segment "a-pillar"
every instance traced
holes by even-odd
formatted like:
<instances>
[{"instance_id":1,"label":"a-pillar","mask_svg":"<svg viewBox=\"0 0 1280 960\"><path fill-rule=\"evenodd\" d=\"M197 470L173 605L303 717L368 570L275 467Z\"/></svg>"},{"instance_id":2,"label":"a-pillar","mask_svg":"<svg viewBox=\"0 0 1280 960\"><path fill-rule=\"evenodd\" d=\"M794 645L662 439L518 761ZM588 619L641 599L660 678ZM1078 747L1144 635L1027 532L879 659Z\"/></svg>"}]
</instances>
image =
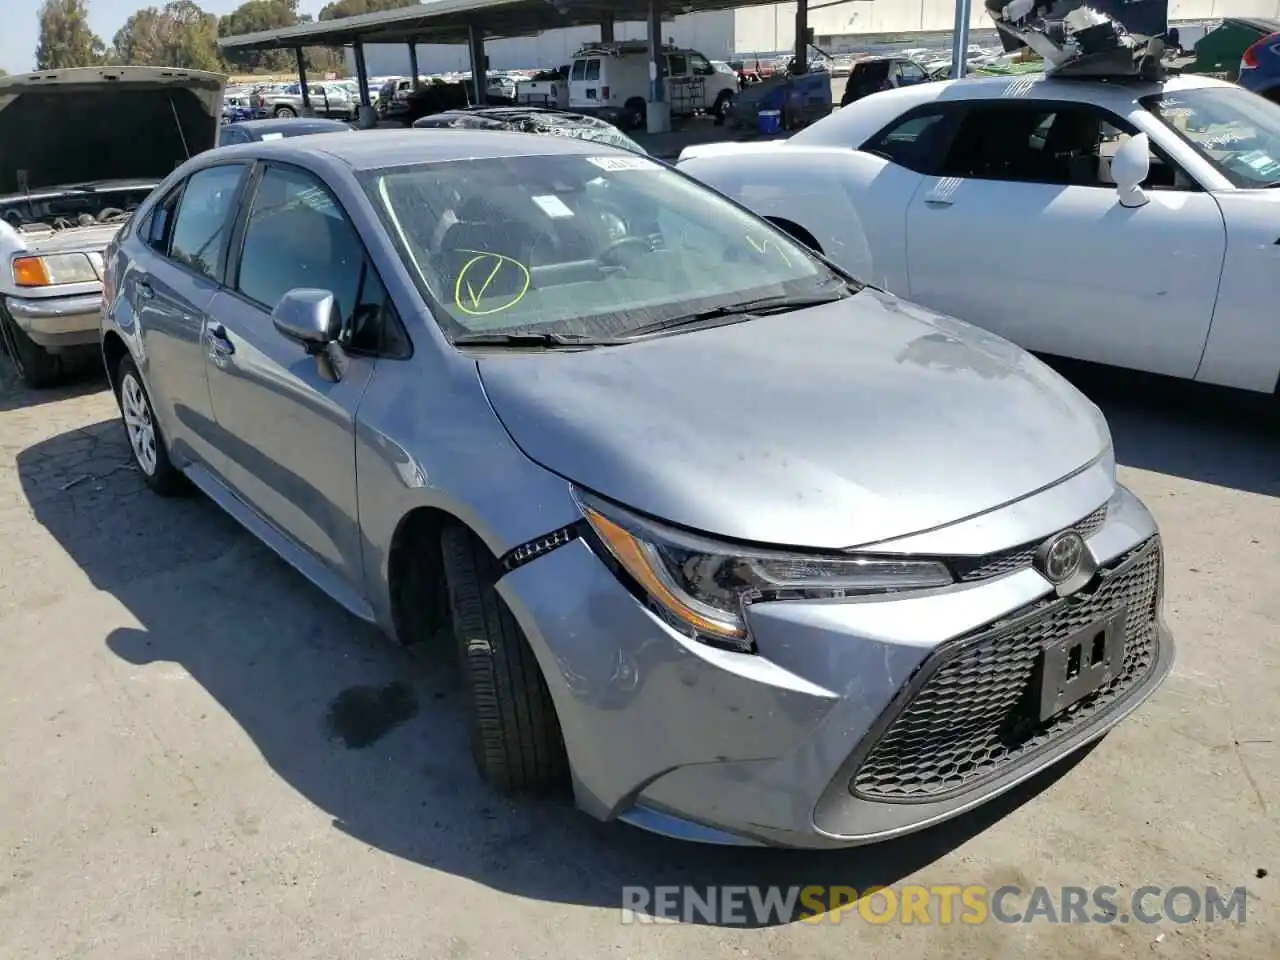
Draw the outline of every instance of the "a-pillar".
<instances>
[{"instance_id":1,"label":"a-pillar","mask_svg":"<svg viewBox=\"0 0 1280 960\"><path fill-rule=\"evenodd\" d=\"M661 0L649 0L648 15L649 65L650 91L647 107L647 132L652 133L668 132L671 128L670 106L667 101L665 76L666 72L662 39L662 11Z\"/></svg>"},{"instance_id":2,"label":"a-pillar","mask_svg":"<svg viewBox=\"0 0 1280 960\"><path fill-rule=\"evenodd\" d=\"M359 40L353 40L353 53L359 90L360 104L358 110L357 125L362 129L374 128L377 124L376 113L370 101L368 74L363 45Z\"/></svg>"},{"instance_id":3,"label":"a-pillar","mask_svg":"<svg viewBox=\"0 0 1280 960\"><path fill-rule=\"evenodd\" d=\"M309 91L304 53L302 47L294 49L302 102L302 114L307 117L314 116Z\"/></svg>"},{"instance_id":4,"label":"a-pillar","mask_svg":"<svg viewBox=\"0 0 1280 960\"><path fill-rule=\"evenodd\" d=\"M473 102L477 105L484 105L487 100L486 60L483 35L476 28L474 24L468 24L468 44L473 80Z\"/></svg>"}]
</instances>

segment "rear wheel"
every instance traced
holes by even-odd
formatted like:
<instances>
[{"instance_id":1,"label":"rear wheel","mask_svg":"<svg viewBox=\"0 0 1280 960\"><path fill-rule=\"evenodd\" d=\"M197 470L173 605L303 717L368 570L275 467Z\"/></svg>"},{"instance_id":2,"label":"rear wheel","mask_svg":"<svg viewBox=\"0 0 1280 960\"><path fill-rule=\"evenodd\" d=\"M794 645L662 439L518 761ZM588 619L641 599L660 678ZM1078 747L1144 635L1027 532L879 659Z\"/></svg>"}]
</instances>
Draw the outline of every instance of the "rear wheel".
<instances>
[{"instance_id":1,"label":"rear wheel","mask_svg":"<svg viewBox=\"0 0 1280 960\"><path fill-rule=\"evenodd\" d=\"M292 107L286 106L277 106L274 111L274 116L281 119L288 118L293 118L297 116L297 112Z\"/></svg>"},{"instance_id":2,"label":"rear wheel","mask_svg":"<svg viewBox=\"0 0 1280 960\"><path fill-rule=\"evenodd\" d=\"M38 389L55 385L61 380L64 371L62 359L59 355L53 354L33 342L11 317L5 307L0 302L0 345L11 360L19 377L27 386Z\"/></svg>"},{"instance_id":3,"label":"rear wheel","mask_svg":"<svg viewBox=\"0 0 1280 960\"><path fill-rule=\"evenodd\" d=\"M157 494L168 496L183 491L185 477L175 468L170 460L162 433L140 374L132 358L125 355L120 363L115 381L117 385L117 396L127 437L136 463L147 485Z\"/></svg>"},{"instance_id":4,"label":"rear wheel","mask_svg":"<svg viewBox=\"0 0 1280 960\"><path fill-rule=\"evenodd\" d=\"M494 587L500 571L491 555L464 526L446 528L441 535L442 557L464 687L467 693L473 757L484 780L502 791L547 787L561 781L567 770L567 760L556 712L543 675L525 636Z\"/></svg>"},{"instance_id":5,"label":"rear wheel","mask_svg":"<svg viewBox=\"0 0 1280 960\"><path fill-rule=\"evenodd\" d=\"M630 98L624 106L628 116L628 124L630 129L635 130L647 125L647 108L646 101L641 98Z\"/></svg>"}]
</instances>

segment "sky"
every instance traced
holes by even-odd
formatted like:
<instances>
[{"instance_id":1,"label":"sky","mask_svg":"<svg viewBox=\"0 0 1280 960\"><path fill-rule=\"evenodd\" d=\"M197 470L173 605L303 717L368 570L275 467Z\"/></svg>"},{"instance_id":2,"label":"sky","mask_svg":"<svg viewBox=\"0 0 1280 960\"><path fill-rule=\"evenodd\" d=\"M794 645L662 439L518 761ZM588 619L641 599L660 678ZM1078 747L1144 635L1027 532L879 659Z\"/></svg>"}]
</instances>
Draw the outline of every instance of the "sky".
<instances>
[{"instance_id":1,"label":"sky","mask_svg":"<svg viewBox=\"0 0 1280 960\"><path fill-rule=\"evenodd\" d=\"M0 67L11 73L23 73L35 70L34 55L38 39L38 25L37 12L43 0L0 0L0 4L4 9L4 27L0 31ZM136 10L150 6L163 6L163 0L88 0L91 27L108 44L116 32ZM223 15L238 7L244 0L203 0L200 4L206 12ZM325 0L300 0L299 12L317 14Z\"/></svg>"}]
</instances>

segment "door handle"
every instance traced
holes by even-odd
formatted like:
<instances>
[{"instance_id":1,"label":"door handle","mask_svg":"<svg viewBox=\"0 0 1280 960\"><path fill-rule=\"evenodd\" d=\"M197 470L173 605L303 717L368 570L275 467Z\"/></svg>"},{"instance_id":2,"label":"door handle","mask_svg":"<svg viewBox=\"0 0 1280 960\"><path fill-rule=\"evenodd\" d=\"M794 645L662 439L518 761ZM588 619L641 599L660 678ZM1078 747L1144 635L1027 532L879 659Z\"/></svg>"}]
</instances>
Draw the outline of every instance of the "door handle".
<instances>
[{"instance_id":1,"label":"door handle","mask_svg":"<svg viewBox=\"0 0 1280 960\"><path fill-rule=\"evenodd\" d=\"M935 196L925 198L924 203L928 206L938 208L948 207L952 205L954 201L949 198Z\"/></svg>"},{"instance_id":2,"label":"door handle","mask_svg":"<svg viewBox=\"0 0 1280 960\"><path fill-rule=\"evenodd\" d=\"M135 283L135 287L139 299L152 299L154 296L154 290L148 282L139 280Z\"/></svg>"},{"instance_id":3,"label":"door handle","mask_svg":"<svg viewBox=\"0 0 1280 960\"><path fill-rule=\"evenodd\" d=\"M228 337L225 328L222 324L215 324L209 328L208 337L212 353L217 357L224 357L235 353L234 345Z\"/></svg>"}]
</instances>

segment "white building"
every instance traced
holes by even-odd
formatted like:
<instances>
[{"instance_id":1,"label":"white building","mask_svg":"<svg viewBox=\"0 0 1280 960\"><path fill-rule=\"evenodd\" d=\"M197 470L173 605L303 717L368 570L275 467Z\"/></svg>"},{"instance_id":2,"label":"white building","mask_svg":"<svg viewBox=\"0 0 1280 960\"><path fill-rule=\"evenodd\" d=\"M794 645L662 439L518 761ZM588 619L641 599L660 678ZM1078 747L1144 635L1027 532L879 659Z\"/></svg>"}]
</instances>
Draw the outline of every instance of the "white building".
<instances>
[{"instance_id":1,"label":"white building","mask_svg":"<svg viewBox=\"0 0 1280 960\"><path fill-rule=\"evenodd\" d=\"M811 11L808 19L818 47L831 52L846 52L875 40L908 39L910 34L948 34L953 26L955 6L952 0L853 0ZM727 60L790 50L794 45L795 2L730 10L684 14L664 23L664 38L697 50L712 59ZM527 68L553 68L566 62L582 44L600 39L596 26L550 31L539 36L488 41L486 48L492 70ZM1212 20L1228 15L1280 19L1280 0L1169 0L1169 19L1174 22ZM420 45L417 54L422 74L469 70L466 46ZM407 48L399 46L369 46L365 52L370 76L408 73L409 63ZM643 22L616 23L615 39L644 39L647 31ZM974 0L970 29L986 32L992 27L981 0ZM980 43L991 38L987 35L973 38Z\"/></svg>"}]
</instances>

